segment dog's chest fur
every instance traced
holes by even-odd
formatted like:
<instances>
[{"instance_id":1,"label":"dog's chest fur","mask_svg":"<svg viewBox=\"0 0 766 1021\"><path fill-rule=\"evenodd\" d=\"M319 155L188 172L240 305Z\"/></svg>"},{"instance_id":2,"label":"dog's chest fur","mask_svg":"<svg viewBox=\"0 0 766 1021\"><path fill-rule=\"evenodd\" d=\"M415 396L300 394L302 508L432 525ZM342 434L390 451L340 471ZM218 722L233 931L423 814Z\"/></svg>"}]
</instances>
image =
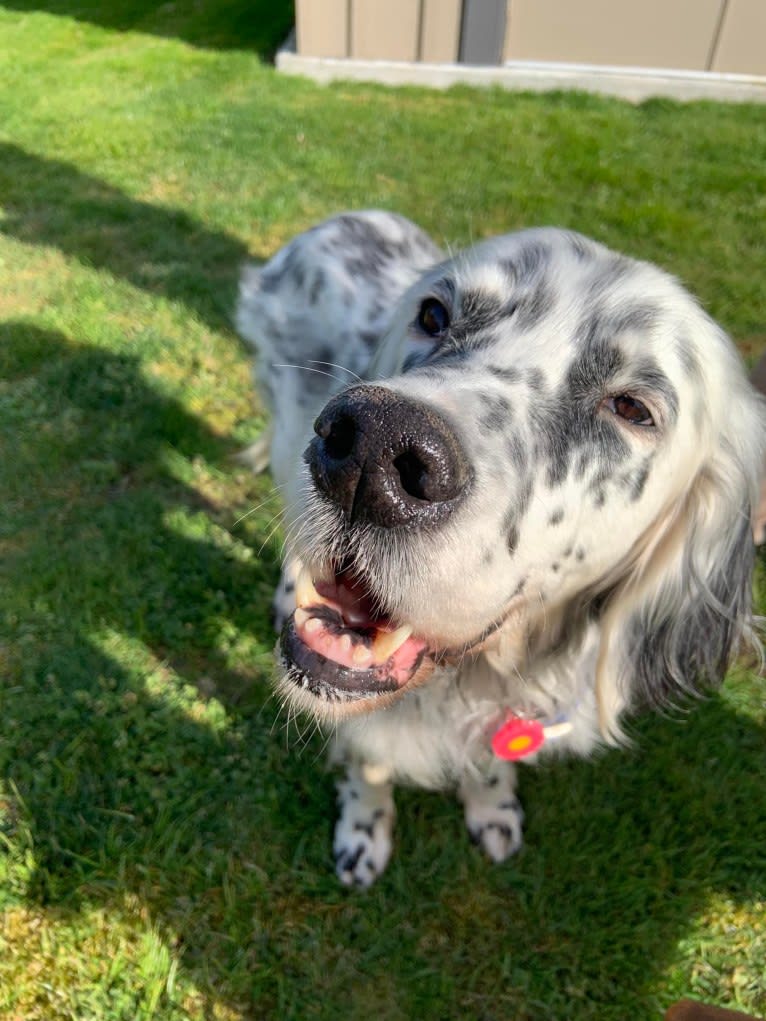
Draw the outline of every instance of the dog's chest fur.
<instances>
[{"instance_id":1,"label":"dog's chest fur","mask_svg":"<svg viewBox=\"0 0 766 1021\"><path fill-rule=\"evenodd\" d=\"M599 740L598 711L591 683L597 651L598 627L595 623L587 631L577 654L537 666L534 672L497 672L483 655L456 666L438 668L426 684L404 696L383 711L338 722L336 733L336 760L348 754L385 772L396 782L432 789L447 789L455 786L466 771L488 772L493 765L492 736L510 715L545 723L571 722L571 733L560 739L543 745L536 757L570 751L586 755Z\"/></svg>"}]
</instances>

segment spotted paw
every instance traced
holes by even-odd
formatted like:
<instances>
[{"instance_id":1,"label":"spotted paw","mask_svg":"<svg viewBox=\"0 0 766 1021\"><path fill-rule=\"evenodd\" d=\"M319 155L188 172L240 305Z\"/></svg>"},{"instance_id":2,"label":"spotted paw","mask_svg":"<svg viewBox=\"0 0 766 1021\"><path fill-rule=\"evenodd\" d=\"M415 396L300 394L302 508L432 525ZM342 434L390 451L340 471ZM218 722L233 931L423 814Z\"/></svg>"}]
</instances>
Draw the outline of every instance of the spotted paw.
<instances>
[{"instance_id":1,"label":"spotted paw","mask_svg":"<svg viewBox=\"0 0 766 1021\"><path fill-rule=\"evenodd\" d=\"M497 804L483 803L465 803L465 817L471 839L482 849L491 860L498 863L503 861L520 850L523 842L522 830L524 814L520 802L514 797Z\"/></svg>"},{"instance_id":2,"label":"spotted paw","mask_svg":"<svg viewBox=\"0 0 766 1021\"><path fill-rule=\"evenodd\" d=\"M370 816L355 817L356 813L351 812L341 815L336 827L334 843L334 852L337 876L344 885L365 888L369 887L385 869L392 850L392 816L383 809L378 807Z\"/></svg>"},{"instance_id":3,"label":"spotted paw","mask_svg":"<svg viewBox=\"0 0 766 1021\"><path fill-rule=\"evenodd\" d=\"M345 886L368 888L386 868L392 849L392 835L395 812L391 783L367 764L353 763L346 766L346 774L337 784L339 815L335 829L333 848L338 878Z\"/></svg>"}]
</instances>

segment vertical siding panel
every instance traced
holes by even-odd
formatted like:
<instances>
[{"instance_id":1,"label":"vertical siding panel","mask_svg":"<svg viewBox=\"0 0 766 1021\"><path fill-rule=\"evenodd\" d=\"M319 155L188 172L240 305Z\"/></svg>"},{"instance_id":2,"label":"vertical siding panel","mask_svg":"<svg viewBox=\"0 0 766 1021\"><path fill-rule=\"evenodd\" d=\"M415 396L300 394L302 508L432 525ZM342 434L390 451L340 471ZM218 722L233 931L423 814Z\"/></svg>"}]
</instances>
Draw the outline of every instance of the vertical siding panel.
<instances>
[{"instance_id":1,"label":"vertical siding panel","mask_svg":"<svg viewBox=\"0 0 766 1021\"><path fill-rule=\"evenodd\" d=\"M506 13L506 0L464 0L460 53L460 62L477 65L496 65L501 62L505 35Z\"/></svg>"},{"instance_id":2,"label":"vertical siding panel","mask_svg":"<svg viewBox=\"0 0 766 1021\"><path fill-rule=\"evenodd\" d=\"M420 5L418 0L351 0L351 56L358 59L412 61L418 60L418 44L420 24Z\"/></svg>"},{"instance_id":3,"label":"vertical siding panel","mask_svg":"<svg viewBox=\"0 0 766 1021\"><path fill-rule=\"evenodd\" d=\"M716 49L713 55L711 70L718 72L766 75L766 0L729 0Z\"/></svg>"},{"instance_id":4,"label":"vertical siding panel","mask_svg":"<svg viewBox=\"0 0 766 1021\"><path fill-rule=\"evenodd\" d=\"M451 63L457 62L459 53L462 0L423 0L422 18L421 49L420 59L425 62Z\"/></svg>"},{"instance_id":5,"label":"vertical siding panel","mask_svg":"<svg viewBox=\"0 0 766 1021\"><path fill-rule=\"evenodd\" d=\"M348 5L351 0L296 0L296 44L297 52L302 55L321 57L344 58L349 55L348 22Z\"/></svg>"}]
</instances>

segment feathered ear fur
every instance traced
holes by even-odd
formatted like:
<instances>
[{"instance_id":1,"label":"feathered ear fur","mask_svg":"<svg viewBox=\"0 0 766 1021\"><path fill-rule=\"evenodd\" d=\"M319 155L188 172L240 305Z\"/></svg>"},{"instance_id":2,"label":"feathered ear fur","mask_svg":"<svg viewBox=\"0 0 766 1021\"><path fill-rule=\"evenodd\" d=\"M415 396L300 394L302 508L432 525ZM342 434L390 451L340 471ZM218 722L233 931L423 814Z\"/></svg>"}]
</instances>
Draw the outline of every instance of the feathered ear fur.
<instances>
[{"instance_id":1,"label":"feathered ear fur","mask_svg":"<svg viewBox=\"0 0 766 1021\"><path fill-rule=\"evenodd\" d=\"M619 714L624 708L639 704L670 706L686 695L695 695L721 681L730 662L745 641L760 649L752 618L752 573L755 551L751 526L763 469L765 433L762 403L749 386L735 385L730 395L731 417L724 427L725 435L716 435L715 449L703 465L683 499L668 511L643 541L626 574L613 587L603 606L602 641L597 669L597 691L602 733L613 741L620 739Z\"/></svg>"}]
</instances>

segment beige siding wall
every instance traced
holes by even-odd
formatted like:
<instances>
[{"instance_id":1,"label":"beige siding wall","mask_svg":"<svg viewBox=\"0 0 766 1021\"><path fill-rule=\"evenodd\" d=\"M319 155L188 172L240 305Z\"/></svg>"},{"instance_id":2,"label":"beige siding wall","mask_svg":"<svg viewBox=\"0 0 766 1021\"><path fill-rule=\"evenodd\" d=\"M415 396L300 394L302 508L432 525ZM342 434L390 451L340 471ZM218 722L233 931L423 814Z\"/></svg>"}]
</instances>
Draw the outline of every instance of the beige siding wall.
<instances>
[{"instance_id":1,"label":"beige siding wall","mask_svg":"<svg viewBox=\"0 0 766 1021\"><path fill-rule=\"evenodd\" d=\"M423 5L420 59L425 62L451 63L457 61L459 52L462 0L423 0Z\"/></svg>"},{"instance_id":2,"label":"beige siding wall","mask_svg":"<svg viewBox=\"0 0 766 1021\"><path fill-rule=\"evenodd\" d=\"M348 0L296 0L296 39L297 51L302 54L322 57L343 58L349 56L348 23Z\"/></svg>"},{"instance_id":3,"label":"beige siding wall","mask_svg":"<svg viewBox=\"0 0 766 1021\"><path fill-rule=\"evenodd\" d=\"M375 59L409 61L417 61L419 53L420 3L415 0L351 0L351 56L358 59Z\"/></svg>"},{"instance_id":4,"label":"beige siding wall","mask_svg":"<svg viewBox=\"0 0 766 1021\"><path fill-rule=\"evenodd\" d=\"M623 4L611 0L510 0L504 59L687 69L706 69L724 0L638 0Z\"/></svg>"},{"instance_id":5,"label":"beige siding wall","mask_svg":"<svg viewBox=\"0 0 766 1021\"><path fill-rule=\"evenodd\" d=\"M766 76L766 0L506 0L506 27L501 59L713 71ZM481 0L296 0L297 46L300 55L368 60L414 61L452 63L459 60L465 4L470 4L471 18L482 17Z\"/></svg>"},{"instance_id":6,"label":"beige siding wall","mask_svg":"<svg viewBox=\"0 0 766 1021\"><path fill-rule=\"evenodd\" d=\"M766 0L729 0L712 66L713 71L766 75Z\"/></svg>"}]
</instances>

